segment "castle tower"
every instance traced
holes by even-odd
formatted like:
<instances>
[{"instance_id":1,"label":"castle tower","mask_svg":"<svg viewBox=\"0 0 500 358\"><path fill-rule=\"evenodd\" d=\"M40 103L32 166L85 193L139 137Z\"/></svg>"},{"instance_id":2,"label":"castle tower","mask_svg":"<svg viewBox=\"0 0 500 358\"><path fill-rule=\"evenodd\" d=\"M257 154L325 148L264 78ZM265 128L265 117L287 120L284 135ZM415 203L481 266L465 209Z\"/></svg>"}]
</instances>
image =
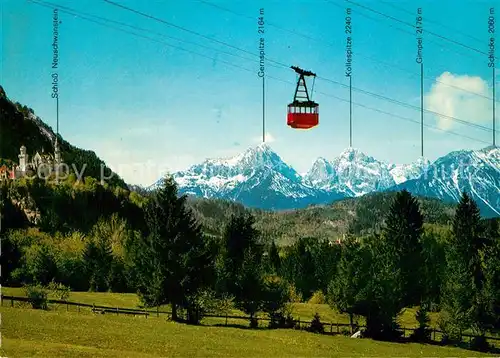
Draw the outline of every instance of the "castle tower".
<instances>
[{"instance_id":1,"label":"castle tower","mask_svg":"<svg viewBox=\"0 0 500 358\"><path fill-rule=\"evenodd\" d=\"M54 157L53 170L57 173L61 173L62 169L61 165L62 163L62 158L59 146L57 136L56 139L54 146Z\"/></svg>"},{"instance_id":2,"label":"castle tower","mask_svg":"<svg viewBox=\"0 0 500 358\"><path fill-rule=\"evenodd\" d=\"M54 152L54 162L56 169L60 163L61 165L61 157L60 150L58 144L58 140L56 136L56 138Z\"/></svg>"},{"instance_id":3,"label":"castle tower","mask_svg":"<svg viewBox=\"0 0 500 358\"><path fill-rule=\"evenodd\" d=\"M22 173L26 172L28 164L28 156L26 153L26 148L23 144L20 149L19 160L19 169Z\"/></svg>"}]
</instances>

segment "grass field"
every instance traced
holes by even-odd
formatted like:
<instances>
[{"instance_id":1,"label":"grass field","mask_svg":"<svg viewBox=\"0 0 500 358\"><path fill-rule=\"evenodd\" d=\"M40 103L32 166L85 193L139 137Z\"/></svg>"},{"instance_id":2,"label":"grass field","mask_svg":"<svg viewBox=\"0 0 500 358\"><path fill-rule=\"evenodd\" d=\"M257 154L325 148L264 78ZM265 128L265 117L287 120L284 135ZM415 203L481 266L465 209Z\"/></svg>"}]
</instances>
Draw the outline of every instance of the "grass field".
<instances>
[{"instance_id":1,"label":"grass field","mask_svg":"<svg viewBox=\"0 0 500 358\"><path fill-rule=\"evenodd\" d=\"M112 293L76 292L72 292L68 300L75 302L125 308L137 308L140 304L139 300L136 294ZM306 321L310 321L316 312L319 313L322 322L329 323L349 323L349 319L347 315L336 313L329 305L325 304L294 303L293 308L293 314L294 318ZM410 328L418 326L415 317L415 309L409 309L405 310L401 315L398 322L404 327ZM20 296L25 296L23 289L19 288L4 288L2 290L3 295ZM437 327L437 314L431 314L431 326ZM237 310L233 310L232 315L246 315ZM363 320L359 320L360 325L364 323ZM242 321L237 322L242 324Z\"/></svg>"},{"instance_id":2,"label":"grass field","mask_svg":"<svg viewBox=\"0 0 500 358\"><path fill-rule=\"evenodd\" d=\"M111 315L80 314L63 310L51 311L44 311L25 308L12 308L4 306L0 308L2 316L2 356L11 357L192 357L342 357L350 356L363 357L475 357L487 355L456 348L427 345L378 342L367 339L354 339L343 336L328 336L293 330L246 329L242 328L206 326L192 326L169 322L161 318L126 317Z\"/></svg>"}]
</instances>

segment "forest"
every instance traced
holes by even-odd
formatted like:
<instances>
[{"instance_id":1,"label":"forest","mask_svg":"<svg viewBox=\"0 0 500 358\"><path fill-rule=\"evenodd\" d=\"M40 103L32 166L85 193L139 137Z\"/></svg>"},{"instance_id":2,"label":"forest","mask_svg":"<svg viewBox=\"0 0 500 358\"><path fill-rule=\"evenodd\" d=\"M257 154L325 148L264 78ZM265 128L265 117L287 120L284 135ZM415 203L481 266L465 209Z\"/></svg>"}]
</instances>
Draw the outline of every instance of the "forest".
<instances>
[{"instance_id":1,"label":"forest","mask_svg":"<svg viewBox=\"0 0 500 358\"><path fill-rule=\"evenodd\" d=\"M413 341L430 341L429 312L438 312L445 343L455 343L463 332L472 332L477 336L472 343L476 349L484 351L490 348L485 335L497 333L500 326L500 235L498 219L481 219L476 203L465 193L455 207L413 197L408 191L368 197L363 205L346 202L323 208L316 207L285 213L271 213L247 209L235 203L197 200L180 195L173 177L166 176L162 187L151 193L142 193L103 183L88 176L81 182L70 176L65 181L56 183L39 179L5 181L0 184L2 285L12 287L24 286L35 298L45 287L60 285L74 291L136 292L145 306L172 305L173 319L192 324L199 323L203 316L220 306L230 304L250 316L250 327L256 327L256 314L265 313L271 318L270 327L288 328L293 320L287 303L321 299L336 310L349 315L353 326L360 316L366 321L365 337L396 341L402 333L398 329L397 318L405 307L418 307L416 318L420 325L412 336ZM327 220L341 223L342 207L348 207L355 217L342 223L342 235L333 237L341 231L318 230L313 223ZM287 227L294 231L292 240L282 240Z\"/></svg>"}]
</instances>

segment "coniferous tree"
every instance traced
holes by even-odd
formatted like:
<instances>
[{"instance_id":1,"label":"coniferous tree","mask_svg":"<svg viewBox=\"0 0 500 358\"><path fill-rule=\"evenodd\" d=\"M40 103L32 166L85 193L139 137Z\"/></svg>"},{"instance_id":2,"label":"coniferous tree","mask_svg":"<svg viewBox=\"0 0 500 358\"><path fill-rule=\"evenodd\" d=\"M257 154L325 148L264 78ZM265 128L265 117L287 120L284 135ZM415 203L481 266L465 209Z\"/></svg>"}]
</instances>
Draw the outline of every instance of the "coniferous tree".
<instances>
[{"instance_id":1,"label":"coniferous tree","mask_svg":"<svg viewBox=\"0 0 500 358\"><path fill-rule=\"evenodd\" d=\"M446 265L445 248L450 235L448 228L427 226L422 236L423 256L423 263L422 276L425 283L422 287L423 292L422 305L429 308L436 310L440 303L442 282L445 275Z\"/></svg>"},{"instance_id":2,"label":"coniferous tree","mask_svg":"<svg viewBox=\"0 0 500 358\"><path fill-rule=\"evenodd\" d=\"M397 261L396 266L400 269L404 295L402 304L409 306L421 303L424 282L422 280L422 271L423 265L421 236L423 231L423 216L417 201L408 191L404 190L396 194L385 222L384 237L387 241L388 249L395 251Z\"/></svg>"},{"instance_id":3,"label":"coniferous tree","mask_svg":"<svg viewBox=\"0 0 500 358\"><path fill-rule=\"evenodd\" d=\"M261 253L250 248L245 250L243 261L235 276L235 284L231 293L235 296L235 306L250 316L250 327L257 327L257 322L255 319L257 312L263 308L263 300L265 297L264 274L262 271L261 258Z\"/></svg>"},{"instance_id":4,"label":"coniferous tree","mask_svg":"<svg viewBox=\"0 0 500 358\"><path fill-rule=\"evenodd\" d=\"M353 239L350 237L342 242L340 258L335 276L328 286L327 300L331 307L342 313L347 313L350 319L351 333L353 333L354 315L366 315L365 303L366 299L366 294L365 290L369 279L369 269L371 265L369 252Z\"/></svg>"},{"instance_id":5,"label":"coniferous tree","mask_svg":"<svg viewBox=\"0 0 500 358\"><path fill-rule=\"evenodd\" d=\"M453 223L452 234L446 251L447 266L442 298L444 318L446 316L445 326L448 338L459 339L462 332L468 328L472 328L481 335L485 334L485 326L486 310L484 298L484 277L481 266L481 252L484 247L483 232L479 210L475 202L464 192L458 205Z\"/></svg>"},{"instance_id":6,"label":"coniferous tree","mask_svg":"<svg viewBox=\"0 0 500 358\"><path fill-rule=\"evenodd\" d=\"M398 330L397 317L405 306L404 304L405 290L405 283L404 276L399 265L400 257L396 249L392 247L392 242L383 235L374 235L369 243L372 260L372 264L369 270L370 279L367 280L365 302L364 308L367 328L365 332L366 336L376 339L389 340L393 340L401 336Z\"/></svg>"},{"instance_id":7,"label":"coniferous tree","mask_svg":"<svg viewBox=\"0 0 500 358\"><path fill-rule=\"evenodd\" d=\"M218 288L220 293L224 292L233 296L237 307L251 316L251 325L255 325L256 320L252 319L261 307L261 303L263 292L263 279L262 262L263 248L259 241L259 232L253 227L255 218L250 214L246 213L240 213L232 216L226 226L219 260L218 281Z\"/></svg>"},{"instance_id":8,"label":"coniferous tree","mask_svg":"<svg viewBox=\"0 0 500 358\"><path fill-rule=\"evenodd\" d=\"M289 249L284 261L283 259L281 274L291 283L293 283L296 288L302 296L304 300L308 300L310 298L314 291L318 289L316 279L316 270L313 256L307 244L307 239L301 238Z\"/></svg>"},{"instance_id":9,"label":"coniferous tree","mask_svg":"<svg viewBox=\"0 0 500 358\"><path fill-rule=\"evenodd\" d=\"M270 248L268 254L268 258L271 268L272 269L274 273L278 273L280 271L281 265L281 259L279 255L279 252L274 240L272 240Z\"/></svg>"},{"instance_id":10,"label":"coniferous tree","mask_svg":"<svg viewBox=\"0 0 500 358\"><path fill-rule=\"evenodd\" d=\"M396 320L397 316L404 307L421 303L423 290L422 270L423 266L421 237L423 222L423 218L417 201L408 191L404 190L395 195L385 222L382 234L370 243L373 257L377 258L371 268L371 276L367 288L367 298L370 307L367 318L367 334L373 338L392 339L398 336Z\"/></svg>"},{"instance_id":11,"label":"coniferous tree","mask_svg":"<svg viewBox=\"0 0 500 358\"><path fill-rule=\"evenodd\" d=\"M315 290L321 290L325 294L327 293L328 287L335 275L340 255L340 245L333 245L327 240L315 240L311 248L314 267L314 274Z\"/></svg>"},{"instance_id":12,"label":"coniferous tree","mask_svg":"<svg viewBox=\"0 0 500 358\"><path fill-rule=\"evenodd\" d=\"M394 251L389 254L393 255L395 267L397 267L399 273L398 276L401 281L397 286L400 287L402 296L400 297L393 296L394 300L399 302L400 309L415 305L420 305L419 316L425 316L427 312L428 308L425 295L426 292L424 251L421 238L423 231L423 217L417 200L408 191L404 190L397 194L391 206L385 225L383 238L386 239L385 246L387 250Z\"/></svg>"},{"instance_id":13,"label":"coniferous tree","mask_svg":"<svg viewBox=\"0 0 500 358\"><path fill-rule=\"evenodd\" d=\"M198 308L195 303L201 290L210 285L213 278L212 261L209 248L204 239L200 226L196 221L192 213L186 206L186 196L178 196L177 186L172 176L166 176L163 185L147 203L145 209L145 217L148 228L148 235L138 236L138 241L128 247L136 250L128 253L136 269L135 277L140 298L146 305L155 306L170 303L172 307L172 320L178 320L178 308L186 308L189 322L196 323L199 319Z\"/></svg>"},{"instance_id":14,"label":"coniferous tree","mask_svg":"<svg viewBox=\"0 0 500 358\"><path fill-rule=\"evenodd\" d=\"M484 263L485 287L484 293L488 308L488 312L490 316L489 327L491 329L500 330L500 236L499 219L491 219L486 224L486 232L485 237L487 240L487 247L484 254Z\"/></svg>"}]
</instances>

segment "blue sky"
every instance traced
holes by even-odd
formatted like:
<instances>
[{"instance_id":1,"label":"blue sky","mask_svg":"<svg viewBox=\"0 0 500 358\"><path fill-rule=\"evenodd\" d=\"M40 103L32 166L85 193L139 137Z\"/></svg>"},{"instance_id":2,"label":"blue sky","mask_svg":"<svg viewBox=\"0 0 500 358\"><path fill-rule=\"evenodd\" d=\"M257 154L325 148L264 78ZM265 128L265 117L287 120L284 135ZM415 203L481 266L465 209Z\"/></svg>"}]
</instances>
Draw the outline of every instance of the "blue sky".
<instances>
[{"instance_id":1,"label":"blue sky","mask_svg":"<svg viewBox=\"0 0 500 358\"><path fill-rule=\"evenodd\" d=\"M393 102L401 102L418 107L420 103L419 65L415 61L417 47L414 29L342 0L320 1L207 1L243 15L239 16L198 1L149 1L115 0L123 5L250 52L246 53L98 0L67 1L47 0L75 10L147 29L149 33L120 27L158 40L152 41L60 12L60 83L60 132L71 143L94 151L130 183L150 184L164 171L182 170L207 158L235 155L262 140L262 81L257 75L259 63L257 20L260 8L264 8L266 58L311 70L321 77L348 84L345 74L345 7L352 8L353 44L353 86L395 100L389 101L353 90L353 108L354 146L380 160L407 164L420 157L420 125L400 118L420 121L420 111ZM265 75L283 80L266 78L266 113L269 144L284 160L301 172L307 171L317 157L333 158L349 146L349 104L332 97L349 98L348 88L317 78L313 97L320 105L320 126L308 131L293 130L286 126L286 104L292 100L296 77L291 69L274 67L268 60ZM55 129L55 101L51 98L52 10L29 1L3 0L2 5L2 68L0 81L10 98L32 107L41 118ZM492 97L492 71L487 66L487 55L459 46L426 33L423 40L426 106L433 111L491 128L491 101L470 92ZM373 1L357 0L356 3L409 23L414 23L417 6L422 8L424 29L485 52L488 48L487 18L493 2L469 1ZM424 123L442 130L425 128L425 156L432 160L453 150L481 148L491 144L492 132L426 114ZM170 46L166 43L203 54L206 58ZM228 66L224 61L246 69Z\"/></svg>"}]
</instances>

